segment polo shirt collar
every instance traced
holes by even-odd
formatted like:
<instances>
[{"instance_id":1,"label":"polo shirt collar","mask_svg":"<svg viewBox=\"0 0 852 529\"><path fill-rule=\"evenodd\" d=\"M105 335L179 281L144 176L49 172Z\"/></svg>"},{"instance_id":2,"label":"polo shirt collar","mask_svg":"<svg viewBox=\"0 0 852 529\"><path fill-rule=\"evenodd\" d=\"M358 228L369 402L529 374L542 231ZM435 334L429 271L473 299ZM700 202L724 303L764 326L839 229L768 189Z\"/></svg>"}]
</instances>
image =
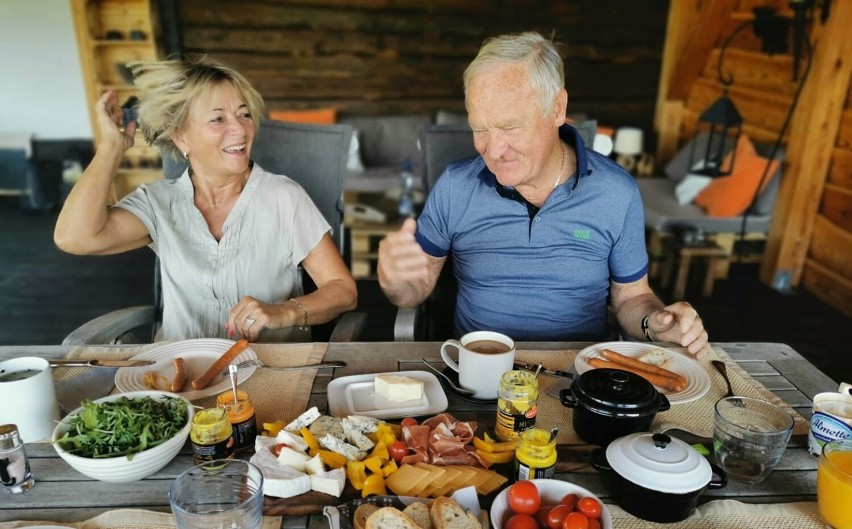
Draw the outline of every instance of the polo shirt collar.
<instances>
[{"instance_id":1,"label":"polo shirt collar","mask_svg":"<svg viewBox=\"0 0 852 529\"><path fill-rule=\"evenodd\" d=\"M576 171L573 176L577 176L571 187L572 191L579 185L580 176L586 176L590 174L591 170L588 165L588 158L584 142L577 129L571 125L566 123L559 128L559 137L569 145L573 147L576 155ZM507 186L503 186L497 182L495 175L484 165L479 177L487 184L493 186L499 195L504 198L524 202L523 197L516 192L513 187Z\"/></svg>"}]
</instances>

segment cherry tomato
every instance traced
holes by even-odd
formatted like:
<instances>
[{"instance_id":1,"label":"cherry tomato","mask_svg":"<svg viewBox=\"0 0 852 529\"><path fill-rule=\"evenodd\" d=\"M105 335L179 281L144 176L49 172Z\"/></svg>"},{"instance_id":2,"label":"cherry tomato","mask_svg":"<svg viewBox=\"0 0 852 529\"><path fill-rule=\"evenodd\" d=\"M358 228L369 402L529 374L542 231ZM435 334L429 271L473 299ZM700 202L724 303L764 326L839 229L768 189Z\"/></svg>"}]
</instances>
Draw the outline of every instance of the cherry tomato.
<instances>
[{"instance_id":1,"label":"cherry tomato","mask_svg":"<svg viewBox=\"0 0 852 529\"><path fill-rule=\"evenodd\" d=\"M565 518L563 522L562 529L589 529L589 521L586 516L579 512L573 512L568 514Z\"/></svg>"},{"instance_id":2,"label":"cherry tomato","mask_svg":"<svg viewBox=\"0 0 852 529\"><path fill-rule=\"evenodd\" d=\"M571 508L561 504L552 508L549 512L547 518L547 526L551 529L561 529L564 518L571 512Z\"/></svg>"},{"instance_id":3,"label":"cherry tomato","mask_svg":"<svg viewBox=\"0 0 852 529\"><path fill-rule=\"evenodd\" d=\"M560 504L568 507L572 511L576 510L577 503L579 499L577 494L567 494L560 500Z\"/></svg>"},{"instance_id":4,"label":"cherry tomato","mask_svg":"<svg viewBox=\"0 0 852 529\"><path fill-rule=\"evenodd\" d=\"M601 524L598 519L590 518L588 520L588 529L601 529Z\"/></svg>"},{"instance_id":5,"label":"cherry tomato","mask_svg":"<svg viewBox=\"0 0 852 529\"><path fill-rule=\"evenodd\" d=\"M283 448L288 447L288 445L284 443L278 443L271 450L273 454L277 457L279 456Z\"/></svg>"},{"instance_id":6,"label":"cherry tomato","mask_svg":"<svg viewBox=\"0 0 852 529\"><path fill-rule=\"evenodd\" d=\"M539 508L539 509L535 517L537 521L539 526L543 528L548 528L548 515L550 511L555 507L551 506L543 506Z\"/></svg>"},{"instance_id":7,"label":"cherry tomato","mask_svg":"<svg viewBox=\"0 0 852 529\"><path fill-rule=\"evenodd\" d=\"M408 454L408 447L404 441L395 441L389 448L389 453L392 458L399 464L404 457Z\"/></svg>"},{"instance_id":8,"label":"cherry tomato","mask_svg":"<svg viewBox=\"0 0 852 529\"><path fill-rule=\"evenodd\" d=\"M589 518L596 519L600 517L602 510L602 506L598 501L591 497L585 497L580 499L577 505L577 510Z\"/></svg>"},{"instance_id":9,"label":"cherry tomato","mask_svg":"<svg viewBox=\"0 0 852 529\"><path fill-rule=\"evenodd\" d=\"M507 529L540 529L535 519L531 516L527 514L515 514L508 519L504 527Z\"/></svg>"},{"instance_id":10,"label":"cherry tomato","mask_svg":"<svg viewBox=\"0 0 852 529\"><path fill-rule=\"evenodd\" d=\"M512 511L519 514L535 515L538 511L541 505L541 501L539 493L535 485L529 481L525 480L514 483L508 490L508 504Z\"/></svg>"},{"instance_id":11,"label":"cherry tomato","mask_svg":"<svg viewBox=\"0 0 852 529\"><path fill-rule=\"evenodd\" d=\"M401 420L401 426L411 426L416 425L418 424L417 420L411 417L407 417Z\"/></svg>"}]
</instances>

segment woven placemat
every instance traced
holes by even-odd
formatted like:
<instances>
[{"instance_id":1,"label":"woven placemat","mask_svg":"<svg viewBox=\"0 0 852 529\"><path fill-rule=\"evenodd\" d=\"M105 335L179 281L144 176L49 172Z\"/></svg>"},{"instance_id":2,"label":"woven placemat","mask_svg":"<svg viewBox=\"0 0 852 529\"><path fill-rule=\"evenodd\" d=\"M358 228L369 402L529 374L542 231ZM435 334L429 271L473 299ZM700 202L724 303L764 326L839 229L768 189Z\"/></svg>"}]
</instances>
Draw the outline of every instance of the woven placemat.
<instances>
[{"instance_id":1,"label":"woven placemat","mask_svg":"<svg viewBox=\"0 0 852 529\"><path fill-rule=\"evenodd\" d=\"M176 528L174 514L137 509L119 509L106 512L83 522L74 523L46 521L25 521L0 523L0 529L7 529L42 526L57 526L81 529L170 529ZM282 516L264 516L261 523L261 529L280 529L282 522Z\"/></svg>"},{"instance_id":2,"label":"woven placemat","mask_svg":"<svg viewBox=\"0 0 852 529\"><path fill-rule=\"evenodd\" d=\"M248 393L256 410L256 420L259 426L264 422L272 422L279 419L286 421L296 417L306 409L316 373L315 369L282 372L269 369L258 368L250 378L240 384L240 388ZM321 361L328 347L328 343L268 344L254 343L251 347L263 363L272 366L291 366L317 363ZM110 359L125 359L162 345L162 343L127 347L112 347L94 346L73 348L66 357L71 360ZM53 378L57 381L83 374L92 367L56 369ZM215 407L215 395L194 401L196 405L203 407Z\"/></svg>"},{"instance_id":3,"label":"woven placemat","mask_svg":"<svg viewBox=\"0 0 852 529\"><path fill-rule=\"evenodd\" d=\"M614 505L608 506L612 515L612 526L619 529L770 529L785 528L808 529L823 529L827 526L820 521L816 502L804 502L773 504L748 504L733 500L716 500L697 508L695 513L682 522L661 524L647 521L631 515Z\"/></svg>"},{"instance_id":4,"label":"woven placemat","mask_svg":"<svg viewBox=\"0 0 852 529\"><path fill-rule=\"evenodd\" d=\"M808 421L733 362L729 355L722 349L716 348L699 362L710 375L712 388L702 397L692 402L673 405L669 411L657 413L651 429L658 432L676 428L707 438L712 437L714 406L715 402L727 392L723 380L710 363L714 358L728 363L728 373L734 390L737 395L759 398L781 405L794 417L794 434L807 434L809 427ZM557 398L549 396L548 392L555 383L565 387L571 385L569 381L548 376L539 376L540 396L538 402L537 426L544 429L559 428L556 444L586 444L574 431L572 426L573 410L562 405ZM522 350L517 352L518 360L530 363L541 364L546 368L563 370L570 369L579 350L566 350L557 352L542 350ZM666 347L676 351L683 351L682 348Z\"/></svg>"}]
</instances>

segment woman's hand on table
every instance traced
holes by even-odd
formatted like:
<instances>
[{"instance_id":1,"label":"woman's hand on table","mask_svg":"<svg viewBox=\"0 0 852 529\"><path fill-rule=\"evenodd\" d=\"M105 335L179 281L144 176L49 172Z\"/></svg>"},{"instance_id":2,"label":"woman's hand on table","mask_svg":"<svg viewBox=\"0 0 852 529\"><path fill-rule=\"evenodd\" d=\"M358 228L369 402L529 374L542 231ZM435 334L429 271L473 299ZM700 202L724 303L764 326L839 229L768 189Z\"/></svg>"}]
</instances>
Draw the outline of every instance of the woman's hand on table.
<instances>
[{"instance_id":1,"label":"woman's hand on table","mask_svg":"<svg viewBox=\"0 0 852 529\"><path fill-rule=\"evenodd\" d=\"M263 329L276 329L287 326L293 326L298 324L301 313L297 305L292 303L274 304L264 303L250 296L245 296L232 308L225 326L230 336L238 332L252 342L256 340Z\"/></svg>"},{"instance_id":2,"label":"woman's hand on table","mask_svg":"<svg viewBox=\"0 0 852 529\"><path fill-rule=\"evenodd\" d=\"M677 344L686 348L689 353L701 360L710 350L709 337L702 320L695 309L687 302L679 301L651 314L648 323L648 328L654 341L663 341Z\"/></svg>"}]
</instances>

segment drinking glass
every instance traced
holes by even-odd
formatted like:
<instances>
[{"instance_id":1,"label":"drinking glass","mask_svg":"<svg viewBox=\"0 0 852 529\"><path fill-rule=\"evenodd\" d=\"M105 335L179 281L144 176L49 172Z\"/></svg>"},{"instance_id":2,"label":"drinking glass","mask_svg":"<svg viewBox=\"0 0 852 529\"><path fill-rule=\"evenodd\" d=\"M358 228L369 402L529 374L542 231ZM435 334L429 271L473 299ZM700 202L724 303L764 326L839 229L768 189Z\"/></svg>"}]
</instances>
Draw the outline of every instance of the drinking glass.
<instances>
[{"instance_id":1,"label":"drinking glass","mask_svg":"<svg viewBox=\"0 0 852 529\"><path fill-rule=\"evenodd\" d=\"M852 509L849 504L852 497L852 439L830 441L824 445L819 461L817 477L817 493L819 513L823 521L832 529L852 529Z\"/></svg>"},{"instance_id":2,"label":"drinking glass","mask_svg":"<svg viewBox=\"0 0 852 529\"><path fill-rule=\"evenodd\" d=\"M169 491L169 499L178 529L257 529L261 526L263 501L263 479L260 469L248 462L230 459L208 461L187 470L176 478Z\"/></svg>"},{"instance_id":3,"label":"drinking glass","mask_svg":"<svg viewBox=\"0 0 852 529\"><path fill-rule=\"evenodd\" d=\"M716 463L725 470L730 478L751 482L759 482L764 480L781 459L792 432L794 422L792 416L779 406L760 399L734 396L720 399L715 406L713 443Z\"/></svg>"}]
</instances>

